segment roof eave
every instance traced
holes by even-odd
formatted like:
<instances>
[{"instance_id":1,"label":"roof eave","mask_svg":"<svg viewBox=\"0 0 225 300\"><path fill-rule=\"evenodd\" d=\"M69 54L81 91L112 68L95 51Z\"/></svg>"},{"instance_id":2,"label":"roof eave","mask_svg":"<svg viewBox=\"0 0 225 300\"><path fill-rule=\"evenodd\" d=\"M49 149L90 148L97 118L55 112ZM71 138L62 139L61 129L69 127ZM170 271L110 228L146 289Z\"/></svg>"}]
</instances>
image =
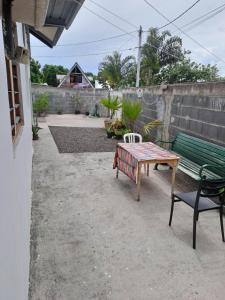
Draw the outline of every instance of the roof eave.
<instances>
[{"instance_id":1,"label":"roof eave","mask_svg":"<svg viewBox=\"0 0 225 300\"><path fill-rule=\"evenodd\" d=\"M45 35L39 31L37 31L34 27L30 26L29 25L29 30L31 34L37 38L42 42L48 46L48 47L53 48L57 43L63 31L63 28L61 27L59 27L55 35L53 40L50 39Z\"/></svg>"}]
</instances>

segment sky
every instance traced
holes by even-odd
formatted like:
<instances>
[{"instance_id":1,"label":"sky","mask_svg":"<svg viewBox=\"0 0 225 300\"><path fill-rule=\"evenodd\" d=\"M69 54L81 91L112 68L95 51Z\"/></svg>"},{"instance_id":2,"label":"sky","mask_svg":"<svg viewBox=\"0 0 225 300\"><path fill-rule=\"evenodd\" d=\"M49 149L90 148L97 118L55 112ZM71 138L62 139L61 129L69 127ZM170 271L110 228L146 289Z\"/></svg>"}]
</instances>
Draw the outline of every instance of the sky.
<instances>
[{"instance_id":1,"label":"sky","mask_svg":"<svg viewBox=\"0 0 225 300\"><path fill-rule=\"evenodd\" d=\"M31 36L31 54L33 58L39 61L41 65L48 64L62 65L70 69L75 62L78 62L85 72L92 72L97 75L99 63L103 60L106 55L110 55L115 50L121 51L123 57L129 55L137 56L138 36L138 29L140 24L145 32L151 27L158 27L162 26L168 22L142 0L93 0L113 13L125 19L127 22L123 21L97 6L90 0L86 0L77 15L73 23L69 29L64 31L58 42L57 46L52 49L46 46L35 37ZM216 64L219 70L220 75L225 76L225 10L202 23L197 25L192 28L183 26L195 19L224 4L225 0L200 0L196 5L177 21L175 23L180 29L182 26L183 33L176 28L172 24L164 28L173 34L181 37L183 41L183 47L191 52L190 58L198 63L209 64ZM170 20L175 18L193 4L196 0L148 0ZM110 37L118 35L124 35L122 36L101 42L83 45L65 46L59 45L66 44L87 42ZM87 8L93 11L115 25L114 26L90 12ZM143 43L146 41L147 33L143 32ZM184 34L184 32L197 41L197 43ZM215 57L204 49L205 48L214 53ZM134 32L130 34L124 34L127 33Z\"/></svg>"}]
</instances>

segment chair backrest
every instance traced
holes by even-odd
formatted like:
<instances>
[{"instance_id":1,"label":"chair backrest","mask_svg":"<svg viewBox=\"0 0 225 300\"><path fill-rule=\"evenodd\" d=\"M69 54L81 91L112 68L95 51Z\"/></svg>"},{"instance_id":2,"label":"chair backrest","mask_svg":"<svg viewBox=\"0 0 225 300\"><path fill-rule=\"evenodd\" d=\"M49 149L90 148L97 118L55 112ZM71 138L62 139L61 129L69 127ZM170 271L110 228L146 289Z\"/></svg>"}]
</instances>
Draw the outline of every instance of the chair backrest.
<instances>
[{"instance_id":1,"label":"chair backrest","mask_svg":"<svg viewBox=\"0 0 225 300\"><path fill-rule=\"evenodd\" d=\"M217 165L221 165L225 164L225 148L221 146L208 142L202 139L198 138L182 133L178 133L172 145L172 150L179 154L196 163L201 166L205 164ZM212 168L211 171L216 174L223 177L225 176L225 169Z\"/></svg>"},{"instance_id":2,"label":"chair backrest","mask_svg":"<svg viewBox=\"0 0 225 300\"><path fill-rule=\"evenodd\" d=\"M138 143L142 143L142 136L140 134L136 133L128 133L123 136L124 142L125 143L133 143L137 142L138 139Z\"/></svg>"},{"instance_id":3,"label":"chair backrest","mask_svg":"<svg viewBox=\"0 0 225 300\"><path fill-rule=\"evenodd\" d=\"M203 197L220 197L225 196L225 178L219 178L221 179L205 180L201 180L199 188L200 196Z\"/></svg>"}]
</instances>

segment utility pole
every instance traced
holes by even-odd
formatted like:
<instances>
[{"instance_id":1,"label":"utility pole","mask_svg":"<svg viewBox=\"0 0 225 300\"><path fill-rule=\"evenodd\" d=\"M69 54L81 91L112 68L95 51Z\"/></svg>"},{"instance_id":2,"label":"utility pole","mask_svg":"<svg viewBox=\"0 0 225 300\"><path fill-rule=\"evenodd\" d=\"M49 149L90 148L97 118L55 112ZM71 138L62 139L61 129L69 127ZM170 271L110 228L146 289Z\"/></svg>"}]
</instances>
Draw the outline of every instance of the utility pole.
<instances>
[{"instance_id":1,"label":"utility pole","mask_svg":"<svg viewBox=\"0 0 225 300\"><path fill-rule=\"evenodd\" d=\"M138 44L138 49L137 62L137 66L136 81L136 87L139 88L140 80L140 68L141 56L141 52L142 36L142 26L140 26L140 28L138 32L139 43Z\"/></svg>"}]
</instances>

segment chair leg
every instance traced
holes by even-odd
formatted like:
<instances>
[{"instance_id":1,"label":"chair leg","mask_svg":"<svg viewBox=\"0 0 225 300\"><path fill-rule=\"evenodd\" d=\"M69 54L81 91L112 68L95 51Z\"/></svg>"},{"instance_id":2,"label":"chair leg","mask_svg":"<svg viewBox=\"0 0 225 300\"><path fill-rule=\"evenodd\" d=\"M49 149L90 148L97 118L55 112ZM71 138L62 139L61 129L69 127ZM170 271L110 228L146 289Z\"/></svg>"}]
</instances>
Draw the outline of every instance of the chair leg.
<instances>
[{"instance_id":1,"label":"chair leg","mask_svg":"<svg viewBox=\"0 0 225 300\"><path fill-rule=\"evenodd\" d=\"M154 170L158 170L158 163L156 163L154 167Z\"/></svg>"},{"instance_id":2,"label":"chair leg","mask_svg":"<svg viewBox=\"0 0 225 300\"><path fill-rule=\"evenodd\" d=\"M196 249L196 223L197 225L198 212L194 212L193 219L193 249Z\"/></svg>"},{"instance_id":3,"label":"chair leg","mask_svg":"<svg viewBox=\"0 0 225 300\"><path fill-rule=\"evenodd\" d=\"M171 209L170 213L169 226L171 226L173 214L174 206L174 195L172 195Z\"/></svg>"},{"instance_id":4,"label":"chair leg","mask_svg":"<svg viewBox=\"0 0 225 300\"><path fill-rule=\"evenodd\" d=\"M220 212L220 223L221 227L222 241L225 242L224 232L223 217L223 208L221 205Z\"/></svg>"},{"instance_id":5,"label":"chair leg","mask_svg":"<svg viewBox=\"0 0 225 300\"><path fill-rule=\"evenodd\" d=\"M199 212L197 212L196 221L200 220L199 219Z\"/></svg>"}]
</instances>

